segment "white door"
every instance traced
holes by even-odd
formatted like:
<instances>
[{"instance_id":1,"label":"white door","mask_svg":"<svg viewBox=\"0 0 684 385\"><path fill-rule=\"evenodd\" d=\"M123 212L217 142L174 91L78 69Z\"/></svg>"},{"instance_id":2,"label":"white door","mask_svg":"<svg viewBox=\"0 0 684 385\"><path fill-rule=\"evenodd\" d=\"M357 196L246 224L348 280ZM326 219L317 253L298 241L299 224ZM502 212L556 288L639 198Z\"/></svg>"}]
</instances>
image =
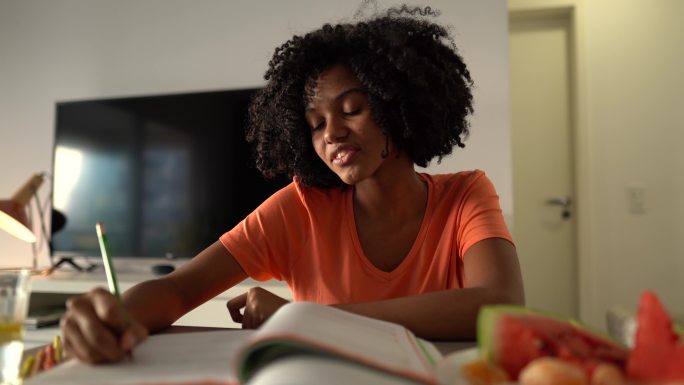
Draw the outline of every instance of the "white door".
<instances>
[{"instance_id":1,"label":"white door","mask_svg":"<svg viewBox=\"0 0 684 385\"><path fill-rule=\"evenodd\" d=\"M578 317L578 274L573 204L573 161L570 65L570 23L568 15L534 13L526 15L512 14L509 19L510 58L512 105L513 157L513 234L522 266L527 305L571 317Z\"/></svg>"}]
</instances>

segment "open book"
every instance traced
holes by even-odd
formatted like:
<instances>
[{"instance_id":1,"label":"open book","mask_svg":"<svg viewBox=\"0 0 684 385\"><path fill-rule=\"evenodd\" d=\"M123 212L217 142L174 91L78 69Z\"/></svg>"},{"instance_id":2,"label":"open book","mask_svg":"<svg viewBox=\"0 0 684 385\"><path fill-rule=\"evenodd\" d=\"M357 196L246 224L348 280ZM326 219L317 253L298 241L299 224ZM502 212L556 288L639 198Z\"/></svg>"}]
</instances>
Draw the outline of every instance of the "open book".
<instances>
[{"instance_id":1,"label":"open book","mask_svg":"<svg viewBox=\"0 0 684 385\"><path fill-rule=\"evenodd\" d=\"M283 305L258 331L227 330L160 335L152 336L134 351L134 360L113 364L94 366L71 361L30 379L25 385L54 384L120 384L243 384L258 385L301 384L354 384L358 383L397 384L436 384L435 369L441 355L433 344L417 338L402 326L349 313L332 307L304 302Z\"/></svg>"}]
</instances>

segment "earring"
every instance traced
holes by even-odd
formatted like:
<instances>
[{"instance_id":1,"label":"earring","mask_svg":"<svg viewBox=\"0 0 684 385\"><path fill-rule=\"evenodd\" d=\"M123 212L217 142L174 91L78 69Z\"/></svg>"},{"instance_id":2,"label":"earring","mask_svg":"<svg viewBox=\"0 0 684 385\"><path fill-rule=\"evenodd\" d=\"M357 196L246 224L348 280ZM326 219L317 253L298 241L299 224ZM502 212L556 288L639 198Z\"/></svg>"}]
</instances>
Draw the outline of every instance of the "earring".
<instances>
[{"instance_id":1,"label":"earring","mask_svg":"<svg viewBox=\"0 0 684 385\"><path fill-rule=\"evenodd\" d=\"M383 131L383 135L384 134L386 139L385 144L385 148L381 153L381 157L384 159L388 157L389 155L389 136L387 132L385 131Z\"/></svg>"}]
</instances>

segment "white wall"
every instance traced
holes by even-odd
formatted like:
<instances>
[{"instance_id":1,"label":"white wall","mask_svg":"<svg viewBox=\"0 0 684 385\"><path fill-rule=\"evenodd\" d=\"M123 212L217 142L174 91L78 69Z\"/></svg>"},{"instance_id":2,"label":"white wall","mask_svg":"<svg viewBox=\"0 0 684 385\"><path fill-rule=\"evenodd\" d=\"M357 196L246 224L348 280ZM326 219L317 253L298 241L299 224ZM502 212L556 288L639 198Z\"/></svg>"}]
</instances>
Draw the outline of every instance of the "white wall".
<instances>
[{"instance_id":1,"label":"white wall","mask_svg":"<svg viewBox=\"0 0 684 385\"><path fill-rule=\"evenodd\" d=\"M0 0L0 176L0 198L6 198L34 172L51 171L55 101L258 86L274 48L296 33L302 33L319 26L324 22L351 18L360 2L303 0L271 1L264 0L234 1L125 0L116 2L100 0ZM485 169L499 190L505 215L512 215L506 7L505 1L435 0L427 4L442 11L441 22L452 26L457 44L470 67L476 83L475 98L476 115L472 121L472 133L466 150L460 151L433 170L442 173L473 168ZM0 267L29 265L31 247L0 231ZM39 265L49 264L44 250ZM394 1L380 1L382 5L400 3Z\"/></svg>"},{"instance_id":2,"label":"white wall","mask_svg":"<svg viewBox=\"0 0 684 385\"><path fill-rule=\"evenodd\" d=\"M684 317L684 150L684 25L681 21L684 11L684 2L677 0L584 1L585 52L585 123L591 133L591 161L592 226L594 235L590 247L595 274L592 281L594 293L587 305L594 311L593 318L600 318L603 309L616 305L635 311L640 293L646 288L655 290L674 314ZM631 188L642 190L644 205L643 214L630 212L628 195Z\"/></svg>"},{"instance_id":3,"label":"white wall","mask_svg":"<svg viewBox=\"0 0 684 385\"><path fill-rule=\"evenodd\" d=\"M635 313L640 294L647 289L654 290L674 316L684 321L684 182L684 73L684 25L680 22L684 11L684 2L676 0L509 0L509 9L522 10L570 7L574 9L574 26L576 35L577 123L576 148L579 195L580 277L581 319L597 327L603 327L606 310L616 306ZM635 210L629 194L635 189L639 192L643 210Z\"/></svg>"}]
</instances>

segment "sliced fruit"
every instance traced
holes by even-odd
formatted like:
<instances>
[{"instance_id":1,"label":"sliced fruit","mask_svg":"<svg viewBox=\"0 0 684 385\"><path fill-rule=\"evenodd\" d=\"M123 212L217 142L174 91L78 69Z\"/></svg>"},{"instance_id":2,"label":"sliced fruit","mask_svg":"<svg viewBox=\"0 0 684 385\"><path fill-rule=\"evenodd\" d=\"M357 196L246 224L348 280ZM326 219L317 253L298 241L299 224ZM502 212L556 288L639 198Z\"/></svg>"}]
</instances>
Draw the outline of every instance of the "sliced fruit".
<instances>
[{"instance_id":1,"label":"sliced fruit","mask_svg":"<svg viewBox=\"0 0 684 385\"><path fill-rule=\"evenodd\" d=\"M585 372L587 378L591 378L594 368L603 363L608 363L616 366L620 369L624 368L628 353L626 348L618 344L609 338L580 325L579 323L519 306L504 305L485 306L480 312L478 322L478 344L482 358L503 367L512 379L517 379L522 369L532 361L541 357L553 357L575 365Z\"/></svg>"},{"instance_id":2,"label":"sliced fruit","mask_svg":"<svg viewBox=\"0 0 684 385\"><path fill-rule=\"evenodd\" d=\"M642 294L637 314L637 328L634 349L630 352L626 367L627 377L633 380L651 383L658 383L684 381L684 343L680 337L675 331L670 317L654 293L647 291Z\"/></svg>"}]
</instances>

